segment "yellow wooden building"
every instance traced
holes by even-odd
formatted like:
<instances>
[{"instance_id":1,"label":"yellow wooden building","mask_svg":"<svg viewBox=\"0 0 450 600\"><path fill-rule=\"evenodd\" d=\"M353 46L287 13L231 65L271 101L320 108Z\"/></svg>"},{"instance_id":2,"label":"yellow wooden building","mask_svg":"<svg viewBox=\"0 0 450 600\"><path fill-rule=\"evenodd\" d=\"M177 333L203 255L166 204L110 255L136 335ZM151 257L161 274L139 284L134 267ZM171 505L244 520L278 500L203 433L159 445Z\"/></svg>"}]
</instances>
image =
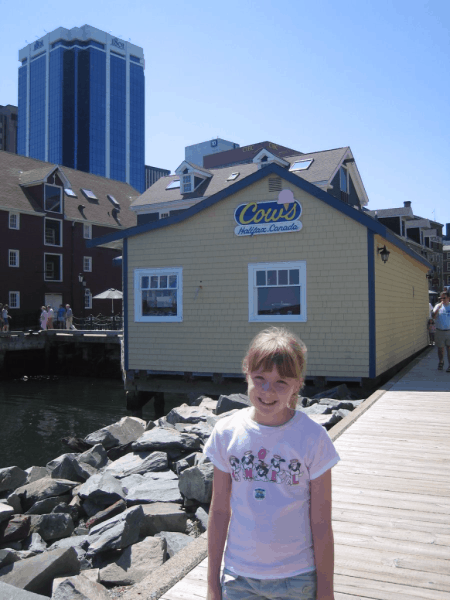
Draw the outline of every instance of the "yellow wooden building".
<instances>
[{"instance_id":1,"label":"yellow wooden building","mask_svg":"<svg viewBox=\"0 0 450 600\"><path fill-rule=\"evenodd\" d=\"M329 381L360 381L376 378L422 350L427 344L428 288L426 275L431 265L385 227L359 207L349 205L274 162L228 182L225 187L174 215L92 241L96 245L123 243L124 299L124 367L128 389L147 380L140 389L166 391L172 388L163 383L180 376L186 380L204 377L221 383L241 374L241 362L250 341L258 331L272 325L284 325L299 335L308 348L307 378L321 377ZM222 169L224 179L234 169Z\"/></svg>"}]
</instances>

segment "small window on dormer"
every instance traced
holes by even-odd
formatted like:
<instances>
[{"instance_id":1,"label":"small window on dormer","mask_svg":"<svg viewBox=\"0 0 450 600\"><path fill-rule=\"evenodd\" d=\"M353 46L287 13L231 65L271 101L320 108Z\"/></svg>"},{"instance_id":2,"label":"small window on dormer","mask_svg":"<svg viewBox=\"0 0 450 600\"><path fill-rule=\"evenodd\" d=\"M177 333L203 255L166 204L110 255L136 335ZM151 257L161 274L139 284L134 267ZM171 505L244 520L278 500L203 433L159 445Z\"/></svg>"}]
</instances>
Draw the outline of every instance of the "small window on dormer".
<instances>
[{"instance_id":1,"label":"small window on dormer","mask_svg":"<svg viewBox=\"0 0 450 600\"><path fill-rule=\"evenodd\" d=\"M343 192L348 194L348 173L346 168L342 167L340 169L340 190Z\"/></svg>"},{"instance_id":2,"label":"small window on dormer","mask_svg":"<svg viewBox=\"0 0 450 600\"><path fill-rule=\"evenodd\" d=\"M86 189L81 188L81 190L87 199L92 200L98 200L97 196L95 194L92 190Z\"/></svg>"},{"instance_id":3,"label":"small window on dormer","mask_svg":"<svg viewBox=\"0 0 450 600\"><path fill-rule=\"evenodd\" d=\"M312 163L314 159L310 159L306 160L298 161L292 164L289 170L294 171L307 170Z\"/></svg>"},{"instance_id":4,"label":"small window on dormer","mask_svg":"<svg viewBox=\"0 0 450 600\"><path fill-rule=\"evenodd\" d=\"M51 212L62 213L61 188L51 185L46 184L44 194L44 207L45 211Z\"/></svg>"},{"instance_id":5,"label":"small window on dormer","mask_svg":"<svg viewBox=\"0 0 450 600\"><path fill-rule=\"evenodd\" d=\"M180 188L180 180L173 180L173 181L169 183L169 185L164 189L168 190L178 188Z\"/></svg>"},{"instance_id":6,"label":"small window on dormer","mask_svg":"<svg viewBox=\"0 0 450 600\"><path fill-rule=\"evenodd\" d=\"M187 174L189 175L183 175L183 193L188 193L192 191L191 175Z\"/></svg>"},{"instance_id":7,"label":"small window on dormer","mask_svg":"<svg viewBox=\"0 0 450 600\"><path fill-rule=\"evenodd\" d=\"M65 193L67 196L77 198L77 196L73 190L69 188L64 188Z\"/></svg>"}]
</instances>

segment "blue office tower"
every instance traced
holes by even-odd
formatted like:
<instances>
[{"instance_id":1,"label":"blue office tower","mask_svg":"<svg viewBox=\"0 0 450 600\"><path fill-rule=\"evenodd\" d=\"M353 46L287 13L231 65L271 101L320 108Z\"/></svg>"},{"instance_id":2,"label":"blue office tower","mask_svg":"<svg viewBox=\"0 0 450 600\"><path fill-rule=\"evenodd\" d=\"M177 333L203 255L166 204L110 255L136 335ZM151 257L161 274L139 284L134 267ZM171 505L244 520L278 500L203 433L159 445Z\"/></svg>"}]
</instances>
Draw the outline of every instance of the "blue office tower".
<instances>
[{"instance_id":1,"label":"blue office tower","mask_svg":"<svg viewBox=\"0 0 450 600\"><path fill-rule=\"evenodd\" d=\"M19 51L18 132L18 153L23 155L129 183L142 193L145 189L145 86L143 49L92 27L86 26L71 29L59 28Z\"/></svg>"}]
</instances>

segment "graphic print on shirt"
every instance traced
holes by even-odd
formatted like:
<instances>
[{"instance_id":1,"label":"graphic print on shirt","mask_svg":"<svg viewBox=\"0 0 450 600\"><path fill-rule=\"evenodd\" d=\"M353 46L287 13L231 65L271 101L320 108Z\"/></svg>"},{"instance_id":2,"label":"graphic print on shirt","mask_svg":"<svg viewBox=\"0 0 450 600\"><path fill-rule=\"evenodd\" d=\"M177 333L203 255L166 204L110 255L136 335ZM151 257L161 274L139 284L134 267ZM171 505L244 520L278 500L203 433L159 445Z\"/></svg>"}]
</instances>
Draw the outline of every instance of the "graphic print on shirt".
<instances>
[{"instance_id":1,"label":"graphic print on shirt","mask_svg":"<svg viewBox=\"0 0 450 600\"><path fill-rule=\"evenodd\" d=\"M287 469L284 468L287 460L276 453L270 460L265 460L268 455L269 451L262 447L257 454L258 461L255 464L255 457L250 449L245 452L239 464L239 459L235 456L230 456L229 461L232 467L232 476L235 481L240 481L239 472L242 468L244 481L257 481L270 482L278 484L283 484L291 486L299 484L299 479L303 474L301 471L301 462L296 458L291 458Z\"/></svg>"}]
</instances>

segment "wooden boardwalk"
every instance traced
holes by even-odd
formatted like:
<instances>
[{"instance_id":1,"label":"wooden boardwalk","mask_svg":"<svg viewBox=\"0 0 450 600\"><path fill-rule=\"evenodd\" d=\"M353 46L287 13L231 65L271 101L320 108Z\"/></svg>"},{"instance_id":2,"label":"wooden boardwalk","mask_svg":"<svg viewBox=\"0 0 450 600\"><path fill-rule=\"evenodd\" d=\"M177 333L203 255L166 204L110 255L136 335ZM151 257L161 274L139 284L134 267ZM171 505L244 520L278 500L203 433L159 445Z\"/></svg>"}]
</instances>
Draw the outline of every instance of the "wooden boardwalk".
<instances>
[{"instance_id":1,"label":"wooden boardwalk","mask_svg":"<svg viewBox=\"0 0 450 600\"><path fill-rule=\"evenodd\" d=\"M434 349L422 357L414 367L395 384L335 441L341 460L333 470L333 522L336 555L335 578L335 600L450 600L450 373L437 371L437 353ZM206 598L206 580L207 558L162 596L162 600L197 600Z\"/></svg>"}]
</instances>

